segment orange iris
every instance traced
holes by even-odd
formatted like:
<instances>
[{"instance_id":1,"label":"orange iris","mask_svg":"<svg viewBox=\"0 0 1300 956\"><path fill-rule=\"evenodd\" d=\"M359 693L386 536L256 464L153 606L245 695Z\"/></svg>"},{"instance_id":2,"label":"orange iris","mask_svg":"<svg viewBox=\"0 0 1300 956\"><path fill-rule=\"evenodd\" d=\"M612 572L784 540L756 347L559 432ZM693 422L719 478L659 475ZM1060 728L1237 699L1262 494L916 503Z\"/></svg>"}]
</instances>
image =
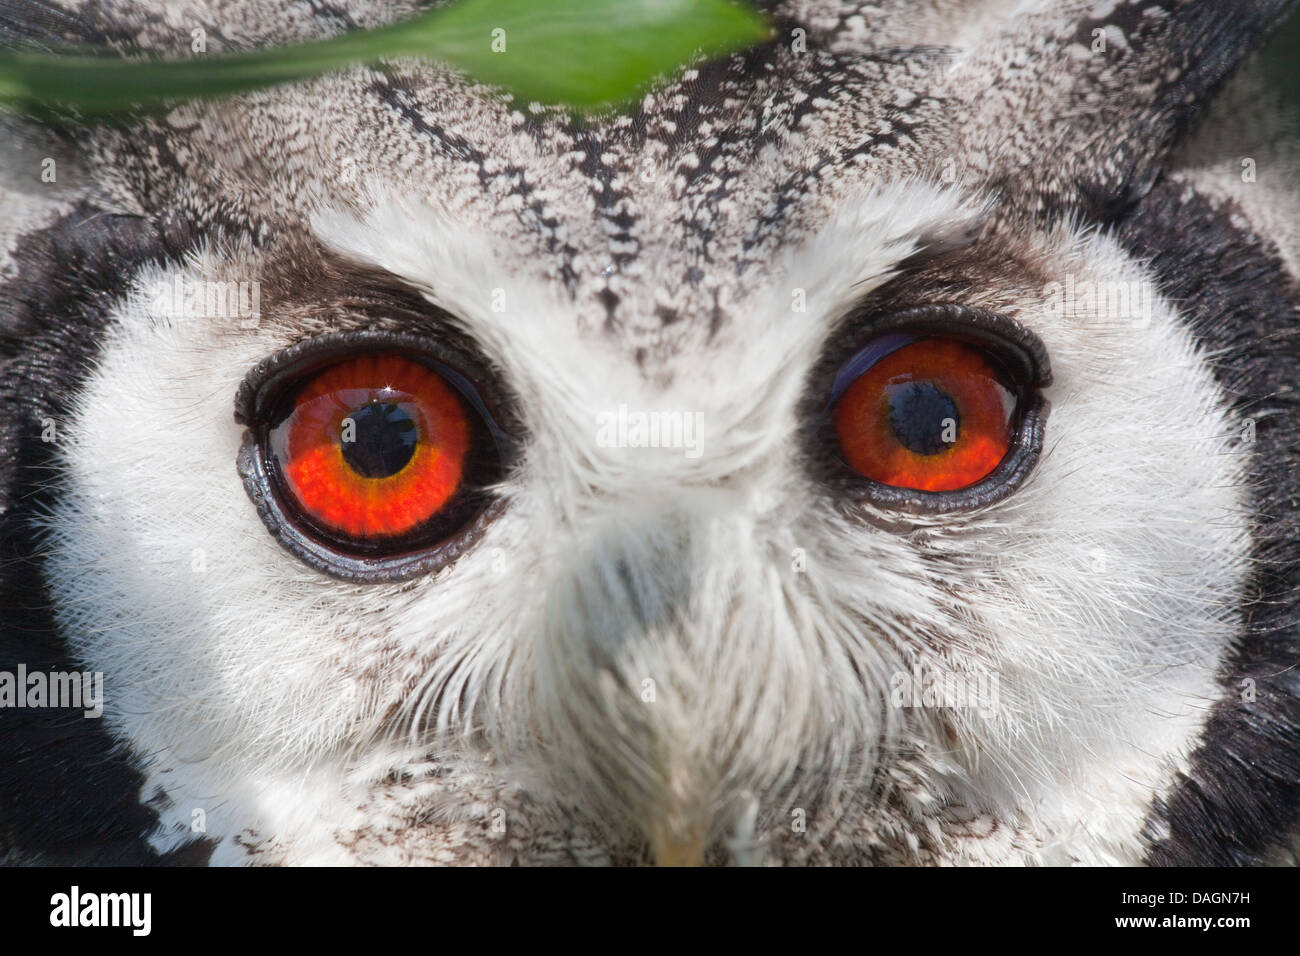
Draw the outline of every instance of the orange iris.
<instances>
[{"instance_id":1,"label":"orange iris","mask_svg":"<svg viewBox=\"0 0 1300 956\"><path fill-rule=\"evenodd\" d=\"M382 539L407 534L434 516L459 489L472 436L464 405L455 391L435 371L397 354L375 353L347 360L318 373L295 395L289 415L272 433L272 446L286 484L304 515L325 528L358 539Z\"/></svg>"},{"instance_id":2,"label":"orange iris","mask_svg":"<svg viewBox=\"0 0 1300 956\"><path fill-rule=\"evenodd\" d=\"M842 452L849 465L863 476L886 485L933 492L961 489L982 480L999 465L1011 448L1015 397L982 349L956 340L926 337L896 349L867 369L847 388L834 407L834 422Z\"/></svg>"}]
</instances>

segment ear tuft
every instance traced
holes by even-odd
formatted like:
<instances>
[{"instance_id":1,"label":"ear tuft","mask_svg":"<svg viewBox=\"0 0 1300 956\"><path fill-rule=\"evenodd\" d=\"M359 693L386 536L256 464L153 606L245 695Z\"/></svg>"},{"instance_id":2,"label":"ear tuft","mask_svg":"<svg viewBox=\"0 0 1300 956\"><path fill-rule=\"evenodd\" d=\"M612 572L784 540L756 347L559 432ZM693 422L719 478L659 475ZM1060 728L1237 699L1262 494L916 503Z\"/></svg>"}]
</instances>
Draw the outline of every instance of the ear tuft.
<instances>
[{"instance_id":1,"label":"ear tuft","mask_svg":"<svg viewBox=\"0 0 1300 956\"><path fill-rule=\"evenodd\" d=\"M1034 213L1080 214L1105 221L1119 216L1150 189L1168 156L1224 82L1296 4L1294 0L1246 0L1227 6L1215 0L1117 0L1098 3L1073 0L1013 18L1002 30L986 38L952 70L948 80L954 100L972 105L968 118L961 120L953 154L960 161L977 167L984 181L1027 200Z\"/></svg>"}]
</instances>

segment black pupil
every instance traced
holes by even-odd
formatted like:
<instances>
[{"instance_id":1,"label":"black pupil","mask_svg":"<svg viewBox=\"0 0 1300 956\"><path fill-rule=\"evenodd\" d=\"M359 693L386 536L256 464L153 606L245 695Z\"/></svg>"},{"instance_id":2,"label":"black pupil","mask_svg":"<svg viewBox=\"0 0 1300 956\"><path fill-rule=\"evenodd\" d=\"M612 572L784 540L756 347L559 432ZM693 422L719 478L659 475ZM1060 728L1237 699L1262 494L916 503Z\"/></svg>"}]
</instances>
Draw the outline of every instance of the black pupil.
<instances>
[{"instance_id":1,"label":"black pupil","mask_svg":"<svg viewBox=\"0 0 1300 956\"><path fill-rule=\"evenodd\" d=\"M344 420L341 438L342 453L345 460L356 473L367 478L382 478L391 476L401 470L412 458L417 440L416 423L400 405L376 401L358 408ZM349 419L353 425L349 430Z\"/></svg>"},{"instance_id":2,"label":"black pupil","mask_svg":"<svg viewBox=\"0 0 1300 956\"><path fill-rule=\"evenodd\" d=\"M956 441L960 425L960 421L956 404L950 396L931 382L920 381L889 386L890 423L900 443L916 454L933 455L946 450Z\"/></svg>"}]
</instances>

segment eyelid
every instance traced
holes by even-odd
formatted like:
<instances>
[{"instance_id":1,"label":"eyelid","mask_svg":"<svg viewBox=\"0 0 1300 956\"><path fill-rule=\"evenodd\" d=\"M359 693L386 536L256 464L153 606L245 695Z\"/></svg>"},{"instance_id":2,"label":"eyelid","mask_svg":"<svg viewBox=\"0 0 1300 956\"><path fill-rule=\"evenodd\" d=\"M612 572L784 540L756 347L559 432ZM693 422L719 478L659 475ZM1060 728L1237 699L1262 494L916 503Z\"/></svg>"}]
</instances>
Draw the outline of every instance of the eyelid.
<instances>
[{"instance_id":1,"label":"eyelid","mask_svg":"<svg viewBox=\"0 0 1300 956\"><path fill-rule=\"evenodd\" d=\"M865 372L877 363L899 349L917 340L918 336L910 333L898 332L875 337L872 341L842 365L833 382L827 408L833 406L850 386Z\"/></svg>"},{"instance_id":2,"label":"eyelid","mask_svg":"<svg viewBox=\"0 0 1300 956\"><path fill-rule=\"evenodd\" d=\"M245 376L236 395L234 416L237 423L253 429L264 421L283 396L283 385L300 379L314 367L327 365L334 361L367 351L400 351L428 357L438 363L438 372L453 382L474 408L491 426L492 437L504 451L512 444L507 433L497 423L510 420L509 411L490 403L485 385L489 378L480 361L459 348L447 345L430 336L373 329L352 331L324 333L295 343L262 360Z\"/></svg>"},{"instance_id":3,"label":"eyelid","mask_svg":"<svg viewBox=\"0 0 1300 956\"><path fill-rule=\"evenodd\" d=\"M1025 387L1042 388L1050 385L1052 378L1047 350L1039 338L1018 322L999 313L952 303L941 303L904 308L869 316L854 327L853 343L843 350L849 357L842 367L858 362L860 356L888 333L909 334L914 338L932 335L963 338L985 347L1004 360ZM840 385L841 373L837 372L832 391Z\"/></svg>"}]
</instances>

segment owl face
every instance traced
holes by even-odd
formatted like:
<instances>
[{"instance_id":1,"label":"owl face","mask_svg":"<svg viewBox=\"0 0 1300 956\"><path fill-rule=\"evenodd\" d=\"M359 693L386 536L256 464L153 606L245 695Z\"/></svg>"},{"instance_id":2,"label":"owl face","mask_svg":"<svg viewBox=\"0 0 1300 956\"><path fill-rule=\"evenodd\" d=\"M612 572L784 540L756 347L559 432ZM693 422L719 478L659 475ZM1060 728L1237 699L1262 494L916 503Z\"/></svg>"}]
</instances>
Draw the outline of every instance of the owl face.
<instances>
[{"instance_id":1,"label":"owl face","mask_svg":"<svg viewBox=\"0 0 1300 956\"><path fill-rule=\"evenodd\" d=\"M114 781L125 805L114 852L225 863L1125 863L1257 858L1286 837L1299 774L1281 770L1260 827L1211 852L1202 837L1238 810L1194 802L1206 783L1249 790L1222 769L1232 753L1264 753L1294 769L1295 686L1263 665L1289 654L1280 517L1270 506L1295 480L1271 463L1293 427L1259 411L1295 358L1262 342L1295 317L1285 250L1214 190L1178 176L1177 134L1233 60L1207 51L1244 51L1277 17L1264 7L1205 37L1208 5L1121 4L1107 13L1054 4L861 13L830 2L777 8L772 42L657 86L631 114L576 121L419 63L359 70L108 129L71 129L93 186L39 230L82 257L87 295L50 295L27 353L54 356L44 392L11 370L6 396L23 428L52 417L57 431L10 480L40 495L6 519L25 537L60 653L105 677L104 714L77 746L121 745ZM119 19L142 46L162 46L151 5L122 4ZM264 44L289 36L238 5L217 7ZM1250 736L1265 714L1280 732Z\"/></svg>"}]
</instances>

